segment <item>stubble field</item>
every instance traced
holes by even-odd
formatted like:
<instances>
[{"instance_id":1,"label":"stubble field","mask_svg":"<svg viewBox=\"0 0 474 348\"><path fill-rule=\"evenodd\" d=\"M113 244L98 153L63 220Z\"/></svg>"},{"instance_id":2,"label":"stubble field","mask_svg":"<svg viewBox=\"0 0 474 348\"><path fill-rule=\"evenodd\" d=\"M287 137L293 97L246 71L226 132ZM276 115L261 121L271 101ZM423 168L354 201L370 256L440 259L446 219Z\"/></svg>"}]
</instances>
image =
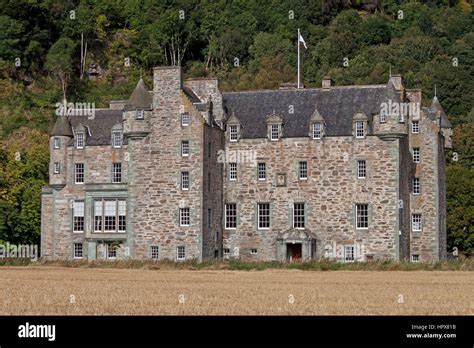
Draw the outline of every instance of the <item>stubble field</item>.
<instances>
[{"instance_id":1,"label":"stubble field","mask_svg":"<svg viewBox=\"0 0 474 348\"><path fill-rule=\"evenodd\" d=\"M55 267L0 267L0 315L431 315L473 315L474 273L459 271L336 271L322 272L290 270L238 271L216 270L161 270L66 268Z\"/></svg>"}]
</instances>

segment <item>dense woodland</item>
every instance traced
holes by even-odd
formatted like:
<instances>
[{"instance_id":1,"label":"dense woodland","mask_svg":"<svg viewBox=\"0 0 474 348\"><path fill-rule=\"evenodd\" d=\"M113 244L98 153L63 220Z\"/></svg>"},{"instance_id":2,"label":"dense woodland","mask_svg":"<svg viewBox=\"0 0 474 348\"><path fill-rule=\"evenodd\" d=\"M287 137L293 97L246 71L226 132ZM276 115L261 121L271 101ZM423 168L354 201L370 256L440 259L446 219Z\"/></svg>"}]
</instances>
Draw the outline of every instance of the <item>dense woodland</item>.
<instances>
[{"instance_id":1,"label":"dense woodland","mask_svg":"<svg viewBox=\"0 0 474 348\"><path fill-rule=\"evenodd\" d=\"M299 27L308 47L302 50L302 76L306 87L319 87L322 76L330 75L337 85L387 83L390 71L403 74L407 88L422 88L424 105L429 105L437 85L437 94L454 127L454 153L449 153L447 181L449 252L455 246L466 255L474 254L474 64L474 13L469 0L430 0L424 1L378 0L160 0L0 0L0 240L16 243L38 243L40 234L40 188L48 183L48 133L55 121L55 104L66 97L68 102L88 102L100 107L107 106L110 99L127 99L140 75L151 86L151 67L159 65L182 65L186 77L214 76L220 78L221 90L273 89L283 82L296 82L296 34Z\"/></svg>"}]
</instances>

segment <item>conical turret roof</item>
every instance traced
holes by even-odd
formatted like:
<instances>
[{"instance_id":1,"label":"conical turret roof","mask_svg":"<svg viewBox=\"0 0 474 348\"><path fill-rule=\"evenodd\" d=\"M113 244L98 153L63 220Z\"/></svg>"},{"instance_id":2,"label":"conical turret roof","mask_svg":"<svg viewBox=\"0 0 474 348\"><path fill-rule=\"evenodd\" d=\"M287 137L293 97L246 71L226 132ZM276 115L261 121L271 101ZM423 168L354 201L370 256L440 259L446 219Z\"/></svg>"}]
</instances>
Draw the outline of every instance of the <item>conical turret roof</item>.
<instances>
[{"instance_id":1,"label":"conical turret roof","mask_svg":"<svg viewBox=\"0 0 474 348\"><path fill-rule=\"evenodd\" d=\"M440 113L441 121L441 128L452 128L452 126L448 118L448 117L440 103L437 97L438 96L434 96L432 103L430 107L430 111L435 114Z\"/></svg>"},{"instance_id":2,"label":"conical turret roof","mask_svg":"<svg viewBox=\"0 0 474 348\"><path fill-rule=\"evenodd\" d=\"M67 117L62 115L58 117L58 118L51 133L51 136L64 136L73 137L73 133L71 125Z\"/></svg>"},{"instance_id":3,"label":"conical turret roof","mask_svg":"<svg viewBox=\"0 0 474 348\"><path fill-rule=\"evenodd\" d=\"M141 109L148 110L152 109L152 98L145 85L143 79L140 79L137 84L133 92L128 101L127 106L130 109Z\"/></svg>"}]
</instances>

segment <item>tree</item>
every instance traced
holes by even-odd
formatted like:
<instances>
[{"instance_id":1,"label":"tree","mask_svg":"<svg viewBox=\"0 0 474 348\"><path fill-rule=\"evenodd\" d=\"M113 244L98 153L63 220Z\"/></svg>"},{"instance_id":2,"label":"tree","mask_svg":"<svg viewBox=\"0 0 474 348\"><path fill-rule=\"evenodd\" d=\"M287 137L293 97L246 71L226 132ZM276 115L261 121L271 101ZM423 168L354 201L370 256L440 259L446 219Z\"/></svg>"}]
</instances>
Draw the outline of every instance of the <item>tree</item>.
<instances>
[{"instance_id":1,"label":"tree","mask_svg":"<svg viewBox=\"0 0 474 348\"><path fill-rule=\"evenodd\" d=\"M68 82L72 75L73 71L73 57L75 48L75 44L72 40L68 38L62 37L51 47L47 54L46 67L48 71L57 77L61 85L64 100L66 100L66 94L67 86Z\"/></svg>"}]
</instances>

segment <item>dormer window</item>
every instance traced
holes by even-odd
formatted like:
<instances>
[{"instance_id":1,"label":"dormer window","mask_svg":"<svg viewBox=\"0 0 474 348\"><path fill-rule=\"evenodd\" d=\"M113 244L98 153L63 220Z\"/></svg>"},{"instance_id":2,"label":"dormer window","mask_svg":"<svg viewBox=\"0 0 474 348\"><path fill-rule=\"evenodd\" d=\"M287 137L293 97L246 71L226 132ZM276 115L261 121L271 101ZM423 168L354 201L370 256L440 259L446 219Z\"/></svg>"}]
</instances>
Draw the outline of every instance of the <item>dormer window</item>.
<instances>
[{"instance_id":1,"label":"dormer window","mask_svg":"<svg viewBox=\"0 0 474 348\"><path fill-rule=\"evenodd\" d=\"M278 141L280 137L280 125L278 124L271 124L270 137L271 141Z\"/></svg>"},{"instance_id":2,"label":"dormer window","mask_svg":"<svg viewBox=\"0 0 474 348\"><path fill-rule=\"evenodd\" d=\"M189 113L185 112L183 113L181 113L181 124L184 128L185 127L189 126L189 120L190 122Z\"/></svg>"},{"instance_id":3,"label":"dormer window","mask_svg":"<svg viewBox=\"0 0 474 348\"><path fill-rule=\"evenodd\" d=\"M112 136L112 144L114 148L120 148L122 145L122 132L120 131L113 131Z\"/></svg>"},{"instance_id":4,"label":"dormer window","mask_svg":"<svg viewBox=\"0 0 474 348\"><path fill-rule=\"evenodd\" d=\"M364 138L365 134L364 123L363 121L357 121L356 124L356 138Z\"/></svg>"},{"instance_id":5,"label":"dormer window","mask_svg":"<svg viewBox=\"0 0 474 348\"><path fill-rule=\"evenodd\" d=\"M322 132L323 128L322 123L318 122L313 124L313 139L321 139L322 135Z\"/></svg>"},{"instance_id":6,"label":"dormer window","mask_svg":"<svg viewBox=\"0 0 474 348\"><path fill-rule=\"evenodd\" d=\"M236 142L238 139L238 125L230 125L229 128L229 137L231 142Z\"/></svg>"},{"instance_id":7,"label":"dormer window","mask_svg":"<svg viewBox=\"0 0 474 348\"><path fill-rule=\"evenodd\" d=\"M60 139L59 137L55 137L53 141L54 141L54 149L59 149L60 147Z\"/></svg>"},{"instance_id":8,"label":"dormer window","mask_svg":"<svg viewBox=\"0 0 474 348\"><path fill-rule=\"evenodd\" d=\"M85 140L84 142L85 137L85 133L83 132L76 132L76 148L78 149L82 149L84 148Z\"/></svg>"},{"instance_id":9,"label":"dormer window","mask_svg":"<svg viewBox=\"0 0 474 348\"><path fill-rule=\"evenodd\" d=\"M136 119L144 119L144 110L142 109L137 109L136 112Z\"/></svg>"}]
</instances>

